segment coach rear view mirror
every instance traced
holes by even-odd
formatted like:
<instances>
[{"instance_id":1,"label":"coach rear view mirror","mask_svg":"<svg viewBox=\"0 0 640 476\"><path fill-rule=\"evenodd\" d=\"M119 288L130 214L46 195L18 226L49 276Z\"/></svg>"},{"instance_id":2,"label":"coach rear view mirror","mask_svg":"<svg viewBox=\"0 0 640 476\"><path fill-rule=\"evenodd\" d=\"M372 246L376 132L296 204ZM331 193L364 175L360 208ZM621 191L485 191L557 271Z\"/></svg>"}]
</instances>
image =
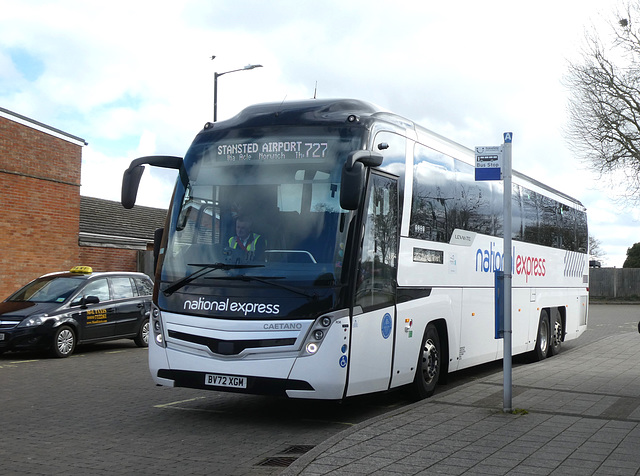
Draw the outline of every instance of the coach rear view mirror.
<instances>
[{"instance_id":1,"label":"coach rear view mirror","mask_svg":"<svg viewBox=\"0 0 640 476\"><path fill-rule=\"evenodd\" d=\"M383 156L367 150L359 150L350 153L344 166L342 172L340 195L340 204L343 209L350 210L354 210L358 208L362 199L365 176L365 167L375 167L381 165L383 161Z\"/></svg>"},{"instance_id":2,"label":"coach rear view mirror","mask_svg":"<svg viewBox=\"0 0 640 476\"><path fill-rule=\"evenodd\" d=\"M167 168L179 170L182 181L187 182L186 172L183 165L183 158L172 156L147 156L133 160L128 169L124 171L121 195L121 202L124 208L131 209L135 204L138 190L141 177L144 171L144 164L155 166L163 168Z\"/></svg>"}]
</instances>

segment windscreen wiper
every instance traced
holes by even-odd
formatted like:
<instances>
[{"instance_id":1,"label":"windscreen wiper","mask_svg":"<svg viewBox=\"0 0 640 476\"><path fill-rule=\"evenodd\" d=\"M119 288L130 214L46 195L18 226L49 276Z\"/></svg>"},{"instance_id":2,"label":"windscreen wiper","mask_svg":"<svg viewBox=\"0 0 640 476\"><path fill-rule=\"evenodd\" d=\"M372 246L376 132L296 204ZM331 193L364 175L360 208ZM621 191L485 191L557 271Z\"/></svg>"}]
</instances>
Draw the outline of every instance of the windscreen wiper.
<instances>
[{"instance_id":1,"label":"windscreen wiper","mask_svg":"<svg viewBox=\"0 0 640 476\"><path fill-rule=\"evenodd\" d=\"M214 277L206 278L207 279L214 279L235 280L248 281L255 281L267 284L284 289L288 290L294 293L302 295L308 298L313 300L318 299L318 294L315 292L308 292L303 289L279 283L271 280L278 279L284 279L281 277L260 277L245 275L238 275L234 276Z\"/></svg>"},{"instance_id":2,"label":"windscreen wiper","mask_svg":"<svg viewBox=\"0 0 640 476\"><path fill-rule=\"evenodd\" d=\"M222 263L200 264L196 264L188 263L189 266L198 266L200 269L189 275L176 281L163 290L164 296L169 296L190 282L214 270L226 270L261 267L265 265L249 264L232 264Z\"/></svg>"}]
</instances>

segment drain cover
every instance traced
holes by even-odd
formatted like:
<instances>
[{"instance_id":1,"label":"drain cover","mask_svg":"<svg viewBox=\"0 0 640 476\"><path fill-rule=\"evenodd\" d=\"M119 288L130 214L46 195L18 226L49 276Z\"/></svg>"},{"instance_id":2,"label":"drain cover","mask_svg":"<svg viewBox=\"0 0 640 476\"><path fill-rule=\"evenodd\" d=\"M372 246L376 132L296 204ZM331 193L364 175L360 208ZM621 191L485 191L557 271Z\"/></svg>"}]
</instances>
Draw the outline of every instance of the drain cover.
<instances>
[{"instance_id":1,"label":"drain cover","mask_svg":"<svg viewBox=\"0 0 640 476\"><path fill-rule=\"evenodd\" d=\"M293 463L297 458L295 457L269 457L258 463L257 462L257 466L285 467L287 467Z\"/></svg>"},{"instance_id":2,"label":"drain cover","mask_svg":"<svg viewBox=\"0 0 640 476\"><path fill-rule=\"evenodd\" d=\"M277 456L269 457L256 464L256 466L286 467L292 464L298 457L314 448L314 445L293 445L279 452L280 455L299 455L294 457L290 456Z\"/></svg>"},{"instance_id":3,"label":"drain cover","mask_svg":"<svg viewBox=\"0 0 640 476\"><path fill-rule=\"evenodd\" d=\"M289 447L283 451L282 450L282 454L303 454L309 451L315 447L312 445L295 445Z\"/></svg>"}]
</instances>

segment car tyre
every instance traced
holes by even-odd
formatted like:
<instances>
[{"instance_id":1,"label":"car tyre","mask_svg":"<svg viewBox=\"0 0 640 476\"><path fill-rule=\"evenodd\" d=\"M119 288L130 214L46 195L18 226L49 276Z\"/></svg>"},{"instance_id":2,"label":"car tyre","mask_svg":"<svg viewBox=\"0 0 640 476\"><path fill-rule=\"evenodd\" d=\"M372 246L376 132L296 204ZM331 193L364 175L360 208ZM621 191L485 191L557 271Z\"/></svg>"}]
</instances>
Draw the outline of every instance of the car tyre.
<instances>
[{"instance_id":1,"label":"car tyre","mask_svg":"<svg viewBox=\"0 0 640 476\"><path fill-rule=\"evenodd\" d=\"M57 328L54 333L52 343L52 356L59 358L65 358L70 356L76 348L76 336L74 330L70 327L66 325L62 325Z\"/></svg>"},{"instance_id":2,"label":"car tyre","mask_svg":"<svg viewBox=\"0 0 640 476\"><path fill-rule=\"evenodd\" d=\"M143 321L138 332L138 333L134 339L135 344L139 347L148 347L149 343L150 322L148 318Z\"/></svg>"}]
</instances>

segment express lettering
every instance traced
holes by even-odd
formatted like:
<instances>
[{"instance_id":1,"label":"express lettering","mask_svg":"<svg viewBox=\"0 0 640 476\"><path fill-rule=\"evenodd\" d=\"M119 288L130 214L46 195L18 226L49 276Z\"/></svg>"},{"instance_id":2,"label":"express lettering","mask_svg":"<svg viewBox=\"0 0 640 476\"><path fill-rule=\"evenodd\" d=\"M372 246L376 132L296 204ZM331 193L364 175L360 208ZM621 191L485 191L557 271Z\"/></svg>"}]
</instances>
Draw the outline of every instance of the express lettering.
<instances>
[{"instance_id":1,"label":"express lettering","mask_svg":"<svg viewBox=\"0 0 640 476\"><path fill-rule=\"evenodd\" d=\"M539 276L541 277L546 275L546 259L542 258L522 255L517 254L515 245L512 250L512 272L518 275L525 275L527 283L529 276ZM476 252L476 272L487 272L504 271L504 254L496 250L496 245L492 241L489 248L484 250L479 248Z\"/></svg>"},{"instance_id":2,"label":"express lettering","mask_svg":"<svg viewBox=\"0 0 640 476\"><path fill-rule=\"evenodd\" d=\"M245 316L251 313L266 314L276 314L280 313L279 304L272 304L244 302L238 302L228 299L220 301L210 301L201 297L197 300L185 301L183 309L187 310L224 312L228 311L236 313L243 313Z\"/></svg>"},{"instance_id":3,"label":"express lettering","mask_svg":"<svg viewBox=\"0 0 640 476\"><path fill-rule=\"evenodd\" d=\"M535 276L546 276L546 268L545 264L546 260L542 258L527 257L520 255L516 257L515 266L516 270L516 274L520 275L523 274L526 276L526 280L528 283L528 277L532 275Z\"/></svg>"}]
</instances>

